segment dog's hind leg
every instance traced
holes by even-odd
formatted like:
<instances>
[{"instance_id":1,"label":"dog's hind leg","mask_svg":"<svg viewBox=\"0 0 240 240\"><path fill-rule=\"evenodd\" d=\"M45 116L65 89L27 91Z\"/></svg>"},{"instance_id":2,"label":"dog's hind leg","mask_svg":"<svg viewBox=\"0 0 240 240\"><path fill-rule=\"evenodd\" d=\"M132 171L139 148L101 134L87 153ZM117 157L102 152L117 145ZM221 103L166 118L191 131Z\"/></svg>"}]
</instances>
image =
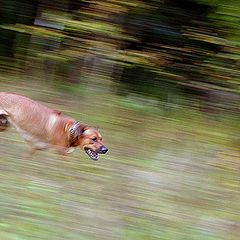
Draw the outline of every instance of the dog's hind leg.
<instances>
[{"instance_id":1,"label":"dog's hind leg","mask_svg":"<svg viewBox=\"0 0 240 240\"><path fill-rule=\"evenodd\" d=\"M10 124L7 118L7 115L2 113L0 109L0 131L4 131L8 129L10 125Z\"/></svg>"}]
</instances>

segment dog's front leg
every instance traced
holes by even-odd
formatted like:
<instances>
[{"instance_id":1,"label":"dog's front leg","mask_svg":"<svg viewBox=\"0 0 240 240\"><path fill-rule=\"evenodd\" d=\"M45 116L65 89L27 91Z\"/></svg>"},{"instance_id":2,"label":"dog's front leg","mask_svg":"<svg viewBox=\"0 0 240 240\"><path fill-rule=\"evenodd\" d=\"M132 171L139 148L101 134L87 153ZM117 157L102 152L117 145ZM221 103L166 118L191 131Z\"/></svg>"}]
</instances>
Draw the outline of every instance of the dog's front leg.
<instances>
[{"instance_id":1,"label":"dog's front leg","mask_svg":"<svg viewBox=\"0 0 240 240\"><path fill-rule=\"evenodd\" d=\"M33 157L36 153L37 151L41 151L46 149L48 148L43 148L37 147L29 143L30 149L27 154L27 158L33 158Z\"/></svg>"},{"instance_id":2,"label":"dog's front leg","mask_svg":"<svg viewBox=\"0 0 240 240\"><path fill-rule=\"evenodd\" d=\"M55 151L58 155L60 160L63 161L67 161L68 160L67 155L66 148L61 146L55 146Z\"/></svg>"},{"instance_id":3,"label":"dog's front leg","mask_svg":"<svg viewBox=\"0 0 240 240\"><path fill-rule=\"evenodd\" d=\"M62 156L65 156L67 154L66 149L66 147L60 146L55 146L55 149L56 153Z\"/></svg>"},{"instance_id":4,"label":"dog's front leg","mask_svg":"<svg viewBox=\"0 0 240 240\"><path fill-rule=\"evenodd\" d=\"M42 151L47 149L51 146L45 143L39 142L34 142L30 140L26 139L25 140L28 144L30 148L30 150L27 155L28 155L28 158L32 158L34 154L38 151Z\"/></svg>"},{"instance_id":5,"label":"dog's front leg","mask_svg":"<svg viewBox=\"0 0 240 240\"><path fill-rule=\"evenodd\" d=\"M29 160L33 159L33 157L35 154L37 150L37 149L31 147L31 149L25 153L23 157L25 157L23 158Z\"/></svg>"}]
</instances>

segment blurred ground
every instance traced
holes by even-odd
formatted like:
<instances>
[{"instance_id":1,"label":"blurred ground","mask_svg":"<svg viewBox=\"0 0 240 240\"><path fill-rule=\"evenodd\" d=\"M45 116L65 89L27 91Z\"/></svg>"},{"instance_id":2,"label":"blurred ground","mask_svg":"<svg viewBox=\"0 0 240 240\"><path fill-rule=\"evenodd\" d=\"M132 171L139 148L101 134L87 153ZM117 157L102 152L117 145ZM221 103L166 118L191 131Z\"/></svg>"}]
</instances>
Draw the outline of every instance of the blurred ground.
<instances>
[{"instance_id":1,"label":"blurred ground","mask_svg":"<svg viewBox=\"0 0 240 240\"><path fill-rule=\"evenodd\" d=\"M200 111L192 107L183 105L159 106L138 99L118 96L99 86L84 84L78 86L70 85L73 91L68 91L35 79L25 79L16 75L3 75L0 79L0 91L11 91L28 96L78 119L99 127L105 142L109 149L109 153L101 157L98 162L91 161L84 153L79 150L68 156L66 160L62 160L51 151L37 153L32 160L26 158L28 147L18 135L14 129L0 134L0 191L0 238L4 240L52 239L84 240L94 239L175 239L238 240L240 235L240 181L239 120L236 114L213 114Z\"/></svg>"}]
</instances>

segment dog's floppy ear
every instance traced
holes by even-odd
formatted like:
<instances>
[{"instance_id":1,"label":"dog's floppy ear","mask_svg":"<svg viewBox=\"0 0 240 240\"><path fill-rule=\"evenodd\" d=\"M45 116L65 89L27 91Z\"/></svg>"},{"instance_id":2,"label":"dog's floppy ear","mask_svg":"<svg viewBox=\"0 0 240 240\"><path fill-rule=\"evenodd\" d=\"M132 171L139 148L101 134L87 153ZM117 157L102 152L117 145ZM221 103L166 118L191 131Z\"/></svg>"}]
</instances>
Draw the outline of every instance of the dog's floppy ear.
<instances>
[{"instance_id":1,"label":"dog's floppy ear","mask_svg":"<svg viewBox=\"0 0 240 240\"><path fill-rule=\"evenodd\" d=\"M88 126L89 125L81 123L79 126L79 135L77 136L80 136L82 134L87 130Z\"/></svg>"},{"instance_id":2,"label":"dog's floppy ear","mask_svg":"<svg viewBox=\"0 0 240 240\"><path fill-rule=\"evenodd\" d=\"M72 125L69 130L70 134L69 139L70 142L70 146L74 146L78 140L79 138L80 136L81 138L82 133L86 130L87 126L86 124L81 124L77 121L75 121Z\"/></svg>"}]
</instances>

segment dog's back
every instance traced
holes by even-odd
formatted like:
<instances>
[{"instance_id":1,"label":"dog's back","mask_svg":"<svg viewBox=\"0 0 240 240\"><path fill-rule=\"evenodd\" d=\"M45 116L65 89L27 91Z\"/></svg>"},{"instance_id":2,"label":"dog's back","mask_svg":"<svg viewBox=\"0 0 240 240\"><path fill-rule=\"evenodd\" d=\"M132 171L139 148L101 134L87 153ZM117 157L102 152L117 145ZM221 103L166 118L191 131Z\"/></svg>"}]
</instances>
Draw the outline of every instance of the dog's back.
<instances>
[{"instance_id":1,"label":"dog's back","mask_svg":"<svg viewBox=\"0 0 240 240\"><path fill-rule=\"evenodd\" d=\"M9 117L10 122L19 130L20 129L31 133L37 136L41 136L45 134L46 129L49 119L49 117L53 114L53 110L41 104L26 97L10 93L0 92L0 110L6 111Z\"/></svg>"},{"instance_id":2,"label":"dog's back","mask_svg":"<svg viewBox=\"0 0 240 240\"><path fill-rule=\"evenodd\" d=\"M65 120L66 121L74 122L74 120L62 114L58 111L49 108L45 106L40 103L26 97L19 95L11 93L0 92L0 112L5 111L7 115L7 118L11 124L12 124L26 141L30 143L35 145L39 142L47 143L51 142L55 143L57 137L55 133L56 133L55 129L58 128L58 134L64 131Z\"/></svg>"}]
</instances>

